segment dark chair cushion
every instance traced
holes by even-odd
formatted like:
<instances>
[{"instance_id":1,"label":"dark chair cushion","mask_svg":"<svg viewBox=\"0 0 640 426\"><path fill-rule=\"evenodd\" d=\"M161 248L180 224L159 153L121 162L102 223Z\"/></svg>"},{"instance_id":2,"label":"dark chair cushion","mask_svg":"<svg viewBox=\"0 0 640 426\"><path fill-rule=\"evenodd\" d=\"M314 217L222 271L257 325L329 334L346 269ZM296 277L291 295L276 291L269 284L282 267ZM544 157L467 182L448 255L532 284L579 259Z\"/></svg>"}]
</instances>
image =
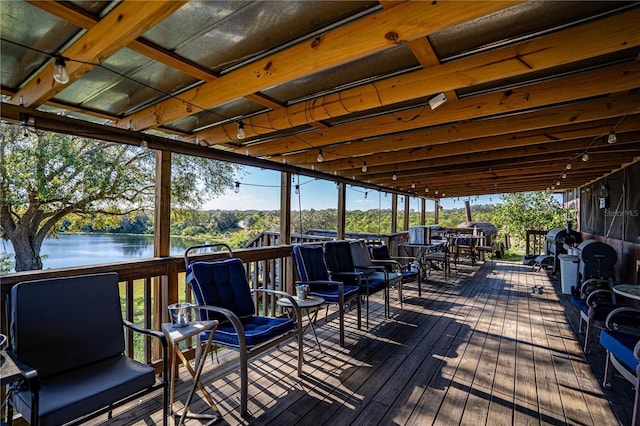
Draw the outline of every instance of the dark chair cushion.
<instances>
[{"instance_id":1,"label":"dark chair cushion","mask_svg":"<svg viewBox=\"0 0 640 426\"><path fill-rule=\"evenodd\" d=\"M385 244L380 246L370 246L370 251L373 259L380 260L390 260L391 258L389 253L388 248Z\"/></svg>"},{"instance_id":2,"label":"dark chair cushion","mask_svg":"<svg viewBox=\"0 0 640 426\"><path fill-rule=\"evenodd\" d=\"M365 288L369 288L368 289L369 294L372 294L382 290L388 285L384 272L374 272L366 274L367 280L362 282L363 293ZM391 274L395 276L397 274Z\"/></svg>"},{"instance_id":3,"label":"dark chair cushion","mask_svg":"<svg viewBox=\"0 0 640 426\"><path fill-rule=\"evenodd\" d=\"M155 382L155 369L151 366L142 364L124 356L117 356L94 363L91 365L51 377L47 380L41 382L41 386L39 403L40 421L40 426L55 426L60 425L90 413L126 397L151 387ZM27 420L31 415L31 394L27 389L13 393L12 404Z\"/></svg>"},{"instance_id":4,"label":"dark chair cushion","mask_svg":"<svg viewBox=\"0 0 640 426\"><path fill-rule=\"evenodd\" d=\"M294 245L293 249L301 281L325 281L329 279L325 263L323 250L322 246Z\"/></svg>"},{"instance_id":5,"label":"dark chair cushion","mask_svg":"<svg viewBox=\"0 0 640 426\"><path fill-rule=\"evenodd\" d=\"M296 328L292 319L286 318L278 318L255 316L256 317L246 318L241 321L243 326L247 347L250 349L274 338L282 335ZM237 333L231 324L228 322L217 327L214 334L213 341L224 346L238 348L239 346ZM202 340L208 339L208 333L201 333Z\"/></svg>"},{"instance_id":6,"label":"dark chair cushion","mask_svg":"<svg viewBox=\"0 0 640 426\"><path fill-rule=\"evenodd\" d=\"M339 291L337 285L318 285L310 284L310 295L314 296L318 296L324 298L327 303L340 303ZM345 285L343 288L345 301L357 296L359 292L359 288L356 286L351 286Z\"/></svg>"},{"instance_id":7,"label":"dark chair cushion","mask_svg":"<svg viewBox=\"0 0 640 426\"><path fill-rule=\"evenodd\" d=\"M124 350L124 333L118 285L118 275L114 273L101 274L24 282L15 285L11 291L11 348L18 359L37 370L41 380L122 354Z\"/></svg>"},{"instance_id":8,"label":"dark chair cushion","mask_svg":"<svg viewBox=\"0 0 640 426\"><path fill-rule=\"evenodd\" d=\"M231 258L212 262L194 262L189 265L189 279L194 295L198 304L222 307L230 310L241 319L252 317L255 313L255 308L246 276L244 266L239 258ZM201 310L204 319L216 319L222 323L226 321L225 315Z\"/></svg>"},{"instance_id":9,"label":"dark chair cushion","mask_svg":"<svg viewBox=\"0 0 640 426\"><path fill-rule=\"evenodd\" d=\"M634 356L633 352L635 346L639 340L638 336L610 330L603 330L600 335L600 342L604 348L610 352L622 363L628 367L631 371L635 372L639 362Z\"/></svg>"},{"instance_id":10,"label":"dark chair cushion","mask_svg":"<svg viewBox=\"0 0 640 426\"><path fill-rule=\"evenodd\" d=\"M572 297L571 299L571 303L578 309L582 312L586 314L588 314L589 307L586 303L586 301L578 297Z\"/></svg>"},{"instance_id":11,"label":"dark chair cushion","mask_svg":"<svg viewBox=\"0 0 640 426\"><path fill-rule=\"evenodd\" d=\"M347 241L331 241L324 243L323 247L327 269L332 272L354 272L354 266L351 255L350 243Z\"/></svg>"}]
</instances>

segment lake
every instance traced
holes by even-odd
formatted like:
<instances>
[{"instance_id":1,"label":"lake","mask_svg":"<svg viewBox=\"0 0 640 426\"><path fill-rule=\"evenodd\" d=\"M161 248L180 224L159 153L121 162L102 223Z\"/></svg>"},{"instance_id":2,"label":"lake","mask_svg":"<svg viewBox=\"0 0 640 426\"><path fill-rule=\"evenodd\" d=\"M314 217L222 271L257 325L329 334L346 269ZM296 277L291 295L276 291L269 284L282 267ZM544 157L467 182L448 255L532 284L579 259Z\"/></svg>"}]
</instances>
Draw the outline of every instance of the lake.
<instances>
[{"instance_id":1,"label":"lake","mask_svg":"<svg viewBox=\"0 0 640 426\"><path fill-rule=\"evenodd\" d=\"M58 238L47 238L42 245L41 254L43 261L43 269L69 267L116 262L126 260L133 260L153 257L153 249L154 237L150 235L110 234L60 234ZM171 237L170 255L182 255L187 247L203 243L187 238ZM10 242L2 240L2 246L0 252L7 253L14 253Z\"/></svg>"}]
</instances>

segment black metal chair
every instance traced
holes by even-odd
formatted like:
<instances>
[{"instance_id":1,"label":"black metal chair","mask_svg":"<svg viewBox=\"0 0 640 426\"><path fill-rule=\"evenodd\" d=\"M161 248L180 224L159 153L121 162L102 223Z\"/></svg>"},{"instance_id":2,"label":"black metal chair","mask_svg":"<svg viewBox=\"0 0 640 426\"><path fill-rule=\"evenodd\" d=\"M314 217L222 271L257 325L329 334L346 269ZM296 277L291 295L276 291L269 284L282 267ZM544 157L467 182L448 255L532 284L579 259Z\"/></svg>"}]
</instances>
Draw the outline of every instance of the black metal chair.
<instances>
[{"instance_id":1,"label":"black metal chair","mask_svg":"<svg viewBox=\"0 0 640 426\"><path fill-rule=\"evenodd\" d=\"M358 286L349 286L340 281L330 280L329 275L324 260L324 255L322 246L316 245L300 245L293 245L293 251L300 279L300 283L308 284L310 288L310 294L324 298L327 304L337 304L339 312L339 336L340 346L344 348L344 313L345 305L349 303L353 300L357 300L358 329L361 329L361 301L359 297L360 292Z\"/></svg>"},{"instance_id":2,"label":"black metal chair","mask_svg":"<svg viewBox=\"0 0 640 426\"><path fill-rule=\"evenodd\" d=\"M365 298L366 308L366 325L368 329L369 307L369 297L374 294L381 291L384 292L385 318L388 316L389 308L388 285L388 280L384 272L372 272L368 274L361 270L357 270L351 254L351 249L349 241L330 241L324 243L323 246L325 261L331 279L343 282L348 285L357 285L360 290L360 296Z\"/></svg>"},{"instance_id":3,"label":"black metal chair","mask_svg":"<svg viewBox=\"0 0 640 426\"><path fill-rule=\"evenodd\" d=\"M8 354L18 365L24 378L23 383L11 388L9 398L11 419L14 408L32 425L46 425L75 424L104 413L109 412L116 406L139 399L142 395L163 389L163 425L167 425L168 407L168 347L166 337L160 332L142 329L122 319L117 273L100 274L40 280L19 283L12 288L9 303L10 321ZM154 367L134 360L124 355L125 341L123 326L157 338L163 347L163 378L157 380Z\"/></svg>"},{"instance_id":4,"label":"black metal chair","mask_svg":"<svg viewBox=\"0 0 640 426\"><path fill-rule=\"evenodd\" d=\"M214 333L213 344L239 352L241 387L241 401L240 412L243 417L248 413L248 360L270 349L291 338L297 339L298 347L298 356L297 375L302 376L303 356L303 338L301 321L294 321L289 318L257 316L251 293L259 292L268 293L286 298L290 301L295 312L295 318L302 318L300 309L294 298L286 292L264 289L251 289L247 280L245 269L241 259L233 257L232 249L226 244L219 243L189 247L184 254L187 276L186 280L194 294L202 320L218 320L219 324ZM190 255L201 249L209 250L222 247L228 251L229 257L213 261L194 261ZM208 332L200 334L201 340L206 340L210 336Z\"/></svg>"},{"instance_id":5,"label":"black metal chair","mask_svg":"<svg viewBox=\"0 0 640 426\"><path fill-rule=\"evenodd\" d=\"M387 245L369 245L368 247L374 265L384 266L389 272L400 273L402 276L402 284L417 281L418 287L418 295L421 296L421 278L420 263L416 257L391 257Z\"/></svg>"}]
</instances>

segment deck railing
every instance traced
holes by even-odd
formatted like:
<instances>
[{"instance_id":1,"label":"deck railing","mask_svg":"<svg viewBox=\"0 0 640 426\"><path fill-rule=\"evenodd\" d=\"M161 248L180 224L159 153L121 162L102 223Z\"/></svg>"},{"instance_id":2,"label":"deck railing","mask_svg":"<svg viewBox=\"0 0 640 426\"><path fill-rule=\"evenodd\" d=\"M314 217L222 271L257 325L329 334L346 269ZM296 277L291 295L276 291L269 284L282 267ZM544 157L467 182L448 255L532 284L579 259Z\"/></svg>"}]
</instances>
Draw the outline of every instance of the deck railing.
<instances>
[{"instance_id":1,"label":"deck railing","mask_svg":"<svg viewBox=\"0 0 640 426\"><path fill-rule=\"evenodd\" d=\"M526 238L525 255L538 254L543 254L545 250L545 245L546 235L549 231L539 230L526 230Z\"/></svg>"},{"instance_id":2,"label":"deck railing","mask_svg":"<svg viewBox=\"0 0 640 426\"><path fill-rule=\"evenodd\" d=\"M185 266L182 256L167 257L67 268L52 269L5 274L0 277L2 333L7 335L7 313L6 300L12 286L23 281L111 272L116 272L119 276L123 309L123 318L143 327L159 330L161 323L169 321L167 306L182 300L190 301L189 293L185 294ZM279 245L279 233L266 232L251 242L254 247L234 250L234 255L244 262L249 283L252 288L263 288L283 291L293 294L293 284L296 278L291 245ZM152 339L141 337L128 332L126 339L126 353L141 361L152 364L157 362L160 356L160 349ZM379 236L359 234L360 238L367 240L380 240L389 245L391 253L397 253L398 244L407 239L406 232ZM275 296L258 293L254 301L259 312L264 315L278 313ZM320 242L333 239L330 235L300 235L292 238L295 242ZM226 252L212 252L192 255L199 260L211 260L227 256Z\"/></svg>"}]
</instances>

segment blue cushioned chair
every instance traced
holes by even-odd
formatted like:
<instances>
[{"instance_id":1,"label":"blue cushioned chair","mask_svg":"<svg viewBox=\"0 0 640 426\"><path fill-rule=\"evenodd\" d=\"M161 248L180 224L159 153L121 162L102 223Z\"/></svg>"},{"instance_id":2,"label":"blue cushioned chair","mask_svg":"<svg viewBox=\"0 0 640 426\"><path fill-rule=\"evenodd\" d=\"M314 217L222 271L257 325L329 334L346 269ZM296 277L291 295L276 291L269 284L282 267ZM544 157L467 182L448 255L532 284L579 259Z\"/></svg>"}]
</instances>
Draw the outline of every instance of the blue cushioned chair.
<instances>
[{"instance_id":1,"label":"blue cushioned chair","mask_svg":"<svg viewBox=\"0 0 640 426\"><path fill-rule=\"evenodd\" d=\"M358 285L361 297L365 297L366 303L366 323L368 329L369 307L369 296L380 291L384 292L385 304L385 318L388 314L388 282L387 278L383 272L373 272L368 274L363 271L357 271L352 258L350 243L347 241L331 241L323 243L325 261L330 278L334 280L340 281L348 285Z\"/></svg>"},{"instance_id":2,"label":"blue cushioned chair","mask_svg":"<svg viewBox=\"0 0 640 426\"><path fill-rule=\"evenodd\" d=\"M40 280L19 283L12 288L9 301L10 323L9 335L10 347L7 352L17 363L26 379L26 385L11 390L9 406L21 413L31 425L49 426L87 419L112 410L115 406L139 399L144 394L163 388L163 425L167 425L168 407L168 349L166 337L160 332L142 329L122 319L117 273L99 274ZM154 336L161 342L163 351L163 380L156 380L155 367L133 360L125 355L125 340L123 326ZM11 408L9 418L13 417Z\"/></svg>"},{"instance_id":3,"label":"blue cushioned chair","mask_svg":"<svg viewBox=\"0 0 640 426\"><path fill-rule=\"evenodd\" d=\"M417 281L418 285L418 296L421 297L421 275L419 269L419 262L416 257L391 257L387 245L382 245L376 246L370 244L369 249L373 264L384 266L390 272L400 273L402 276L402 283L407 283ZM417 268L412 269L412 265L417 265Z\"/></svg>"},{"instance_id":4,"label":"blue cushioned chair","mask_svg":"<svg viewBox=\"0 0 640 426\"><path fill-rule=\"evenodd\" d=\"M608 315L605 323L607 328L601 331L600 340L601 345L606 349L607 353L605 368L604 386L611 389L613 372L614 368L635 387L635 393L634 406L632 420L632 426L640 425L640 414L639 410L640 396L640 334L633 334L620 331L620 323L633 326L638 331L637 327L640 327L640 321L636 320L630 323L620 318L621 315L627 318L634 316L640 315L640 310L632 307L622 307L614 310Z\"/></svg>"},{"instance_id":5,"label":"blue cushioned chair","mask_svg":"<svg viewBox=\"0 0 640 426\"><path fill-rule=\"evenodd\" d=\"M302 318L299 307L294 298L286 292L264 289L251 289L247 280L245 269L241 259L233 257L232 249L227 244L211 244L191 247L185 251L185 260L188 283L195 297L202 320L218 320L219 324L214 333L213 344L239 351L241 386L241 406L240 411L242 416L247 415L248 385L248 360L252 357L264 352L291 338L296 338L298 343L298 376L302 375L303 352L301 320L294 323L293 319L257 316L251 292L264 292L287 298L291 301L297 318ZM224 247L230 253L228 258L212 261L203 261L193 260L190 256L198 250L210 250ZM201 333L201 340L209 339L208 333Z\"/></svg>"},{"instance_id":6,"label":"blue cushioned chair","mask_svg":"<svg viewBox=\"0 0 640 426\"><path fill-rule=\"evenodd\" d=\"M340 346L344 348L344 309L345 305L355 299L357 301L358 329L361 329L361 301L359 297L359 287L355 285L351 286L347 285L345 286L343 282L330 280L324 259L324 255L322 246L316 245L293 245L293 251L300 279L299 283L309 284L310 294L324 298L327 304L337 304L339 311L339 334Z\"/></svg>"},{"instance_id":7,"label":"blue cushioned chair","mask_svg":"<svg viewBox=\"0 0 640 426\"><path fill-rule=\"evenodd\" d=\"M589 279L582 284L577 295L572 296L571 303L579 310L580 314L579 332L585 332L585 340L583 349L587 354L589 351L590 336L592 327L599 324L603 327L607 316L611 311L620 306L614 303L611 287L613 284L612 280L604 279Z\"/></svg>"}]
</instances>

